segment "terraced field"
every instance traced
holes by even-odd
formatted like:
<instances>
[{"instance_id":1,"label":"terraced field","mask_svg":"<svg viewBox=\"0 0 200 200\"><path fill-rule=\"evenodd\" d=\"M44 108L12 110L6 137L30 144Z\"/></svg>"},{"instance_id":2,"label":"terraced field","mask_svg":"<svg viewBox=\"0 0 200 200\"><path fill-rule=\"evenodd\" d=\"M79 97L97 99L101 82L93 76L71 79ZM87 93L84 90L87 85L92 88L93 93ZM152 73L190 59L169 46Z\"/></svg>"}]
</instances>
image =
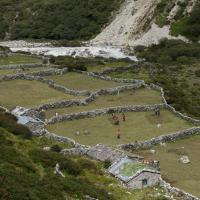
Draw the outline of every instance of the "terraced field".
<instances>
[{"instance_id":1,"label":"terraced field","mask_svg":"<svg viewBox=\"0 0 200 200\"><path fill-rule=\"evenodd\" d=\"M72 72L62 75L58 75L48 76L47 78L52 80L56 82L56 83L64 86L70 89L79 90L87 90L94 91L100 89L115 87L119 86L124 85L123 83L119 83L111 81L106 81L98 79L81 74Z\"/></svg>"},{"instance_id":2,"label":"terraced field","mask_svg":"<svg viewBox=\"0 0 200 200\"><path fill-rule=\"evenodd\" d=\"M131 105L146 105L157 104L162 103L161 94L157 91L145 88L143 89L133 90L122 92L118 95L119 94L110 95L106 95L98 96L95 100L95 101L90 102L88 105L84 106L85 105L80 106L76 106L76 105L69 107L53 109L50 109L46 111L46 118L48 118L52 117L57 113L61 115L65 114L81 112L86 111L103 108L120 106Z\"/></svg>"},{"instance_id":3,"label":"terraced field","mask_svg":"<svg viewBox=\"0 0 200 200\"><path fill-rule=\"evenodd\" d=\"M45 67L41 66L42 67L27 68L23 68L23 71L22 68L12 69L0 69L0 76L7 75L12 75L18 73L28 73L41 71L50 69L49 67Z\"/></svg>"},{"instance_id":4,"label":"terraced field","mask_svg":"<svg viewBox=\"0 0 200 200\"><path fill-rule=\"evenodd\" d=\"M100 143L111 145L123 144L130 143L135 141L144 140L150 139L159 135L172 133L192 127L192 124L188 123L184 120L178 118L169 111L165 110L161 112L161 117L155 116L153 112L134 112L126 113L127 121L122 123L122 115L118 114L120 121L120 125L113 125L111 122L112 117L108 115L104 116L100 116L92 118L88 118L77 120L69 121L65 121L51 125L46 127L49 131L60 135L75 139L79 143L87 145L94 145ZM117 134L119 127L121 132L121 139L117 139ZM79 130L80 134L78 137L75 133ZM84 135L85 131L89 131L89 134L85 134ZM160 127L158 128L157 124L160 124Z\"/></svg>"},{"instance_id":5,"label":"terraced field","mask_svg":"<svg viewBox=\"0 0 200 200\"><path fill-rule=\"evenodd\" d=\"M14 80L12 81L8 81L0 82L0 105L1 105L10 109L16 106L29 107L39 106L39 105L52 102L68 99L74 99L79 97L65 94L61 92L57 91L45 84L36 81L18 80Z\"/></svg>"},{"instance_id":6,"label":"terraced field","mask_svg":"<svg viewBox=\"0 0 200 200\"><path fill-rule=\"evenodd\" d=\"M155 111L137 112L125 112L126 120L123 122L123 113L114 113L119 119L119 124L115 125L111 115L107 114L99 116L86 117L82 119L77 119L69 121L56 122L53 124L48 124L48 120L46 121L47 125L44 127L50 132L73 139L80 144L91 145L95 145L100 143L110 145L128 144L137 141L142 141L188 129L195 126L194 125L178 117L170 111L163 109L160 116L155 116ZM14 107L19 106L30 108L53 102L57 102L57 107L53 109L46 109L44 118L48 119L52 117L60 119L65 114L76 113L98 109L121 106L138 105L148 106L163 103L160 92L146 88L142 88L134 90L127 89L123 92L112 94L99 95L92 101L86 105L77 106L72 104L65 105L58 103L62 100L73 100L81 99L84 104L86 96L74 96L62 92L63 88L58 87L54 89L46 84L36 81L20 80L0 81L0 105L10 109ZM193 137L167 144L166 147L156 146L151 148L155 149L156 154L151 154L149 150L133 152L144 156L147 159L158 159L161 163L161 171L164 178L174 186L178 187L196 196L200 197L199 189L200 179L199 167L200 163L199 159L199 155L200 136ZM94 94L97 90L102 89L112 88L125 85L124 83L111 81L106 81L92 77L80 73L70 72L62 75L57 75L45 76L45 79L53 80L57 84L61 85L66 89L71 89L79 91L87 90ZM0 61L0 66L5 65L29 63L42 63L42 59L25 55L16 55L11 57L3 57ZM0 69L0 76L19 73L20 69L5 69ZM188 155L190 159L191 163L185 166L179 162L180 155ZM50 69L42 66L26 69L22 72L35 72ZM92 66L87 66L90 71L100 71L106 69L106 66ZM119 75L120 78L125 74L128 78L132 78L127 71ZM146 74L142 73L137 78L146 79ZM124 65L123 61L118 63L117 67ZM131 172L128 166L126 173ZM107 67L115 67L113 63ZM116 136L120 133L120 139Z\"/></svg>"},{"instance_id":7,"label":"terraced field","mask_svg":"<svg viewBox=\"0 0 200 200\"><path fill-rule=\"evenodd\" d=\"M1 57L0 58L0 66L8 65L21 64L27 64L42 63L42 59L38 57L34 56L24 55L16 54L16 55Z\"/></svg>"}]
</instances>

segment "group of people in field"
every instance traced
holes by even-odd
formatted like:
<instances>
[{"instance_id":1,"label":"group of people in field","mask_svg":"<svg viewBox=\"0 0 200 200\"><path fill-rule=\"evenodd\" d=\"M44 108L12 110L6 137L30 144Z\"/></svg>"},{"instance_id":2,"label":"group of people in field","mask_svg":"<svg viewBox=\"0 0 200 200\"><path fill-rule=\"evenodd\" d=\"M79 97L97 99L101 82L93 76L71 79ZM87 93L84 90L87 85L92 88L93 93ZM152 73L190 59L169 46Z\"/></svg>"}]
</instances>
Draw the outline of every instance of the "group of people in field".
<instances>
[{"instance_id":1,"label":"group of people in field","mask_svg":"<svg viewBox=\"0 0 200 200\"><path fill-rule=\"evenodd\" d=\"M124 114L123 112L121 116L115 115L117 114L112 113L112 120L115 125L120 125L120 120L121 118L122 122L125 122L127 119L126 114L125 116L125 112ZM119 128L117 128L117 139L120 139L121 137L121 129ZM155 116L160 116L160 110L161 109L157 108L155 110Z\"/></svg>"}]
</instances>

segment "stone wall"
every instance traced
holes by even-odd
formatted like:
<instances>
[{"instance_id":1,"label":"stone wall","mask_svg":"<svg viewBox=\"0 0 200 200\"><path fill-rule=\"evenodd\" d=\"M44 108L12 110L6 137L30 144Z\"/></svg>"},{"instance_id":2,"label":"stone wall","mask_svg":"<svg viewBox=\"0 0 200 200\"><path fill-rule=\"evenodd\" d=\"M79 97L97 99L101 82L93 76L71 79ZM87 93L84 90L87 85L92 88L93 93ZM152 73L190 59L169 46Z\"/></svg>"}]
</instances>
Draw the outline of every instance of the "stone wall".
<instances>
[{"instance_id":1,"label":"stone wall","mask_svg":"<svg viewBox=\"0 0 200 200\"><path fill-rule=\"evenodd\" d=\"M153 146L162 143L174 141L178 139L184 138L190 136L197 134L200 134L200 127L195 127L185 130L170 134L164 135L159 136L151 139L150 140L142 141L137 141L133 143L120 145L117 147L119 147L126 150L130 150L145 149L151 148Z\"/></svg>"},{"instance_id":2,"label":"stone wall","mask_svg":"<svg viewBox=\"0 0 200 200\"><path fill-rule=\"evenodd\" d=\"M41 129L39 130L35 130L37 131L33 132L33 135L37 136L41 136L49 138L54 140L57 141L71 145L75 148L89 148L89 146L83 145L76 142L72 139L67 137L61 136L58 135L50 132L45 129Z\"/></svg>"},{"instance_id":3,"label":"stone wall","mask_svg":"<svg viewBox=\"0 0 200 200\"><path fill-rule=\"evenodd\" d=\"M143 170L142 172L138 172L138 174L132 179L127 183L127 187L131 189L140 189L144 187L142 182L143 182L144 179L147 179L148 180L147 185L149 187L151 187L159 185L161 176L160 173L153 171L151 173L151 170Z\"/></svg>"},{"instance_id":4,"label":"stone wall","mask_svg":"<svg viewBox=\"0 0 200 200\"><path fill-rule=\"evenodd\" d=\"M81 73L95 78L107 81L111 81L125 83L130 83L134 84L137 83L141 83L145 84L144 80L128 79L123 79L113 78L109 76L102 75L102 73L93 72L77 71L75 72L80 73Z\"/></svg>"},{"instance_id":5,"label":"stone wall","mask_svg":"<svg viewBox=\"0 0 200 200\"><path fill-rule=\"evenodd\" d=\"M188 200L200 200L199 198L192 195L178 188L171 186L169 183L165 182L162 178L160 181L160 186L166 190L168 192L172 194L174 194L179 197L181 197L181 199Z\"/></svg>"},{"instance_id":6,"label":"stone wall","mask_svg":"<svg viewBox=\"0 0 200 200\"><path fill-rule=\"evenodd\" d=\"M65 100L52 103L45 104L35 108L35 109L40 110L45 110L55 108L62 108L69 107L75 105L86 105L93 101L95 101L96 98L101 95L112 94L117 94L119 90L119 92L121 92L133 90L138 89L144 87L143 84L139 83L137 84L127 85L115 87L113 88L101 89L95 92L94 92L89 93L88 91L89 96L83 99L77 100Z\"/></svg>"},{"instance_id":7,"label":"stone wall","mask_svg":"<svg viewBox=\"0 0 200 200\"><path fill-rule=\"evenodd\" d=\"M162 104L156 104L154 105L138 105L122 106L106 108L102 109L98 109L84 112L75 113L62 115L56 116L46 121L47 124L54 124L63 121L68 121L80 119L87 118L95 117L97 116L104 115L112 113L132 112L140 112L153 111L157 108L164 109L166 105Z\"/></svg>"},{"instance_id":8,"label":"stone wall","mask_svg":"<svg viewBox=\"0 0 200 200\"><path fill-rule=\"evenodd\" d=\"M45 66L44 64L40 63L38 64L21 64L7 65L3 66L5 65L0 66L0 70L12 69L27 68L33 68L38 67L42 66L40 65Z\"/></svg>"},{"instance_id":9,"label":"stone wall","mask_svg":"<svg viewBox=\"0 0 200 200\"><path fill-rule=\"evenodd\" d=\"M18 80L23 79L21 80L38 81L48 85L50 87L61 92L65 92L64 93L76 96L86 96L90 94L90 92L88 91L82 91L72 90L60 85L56 84L53 80L49 80L44 78L40 76L33 76L26 74L16 74L14 75L10 75L0 76L0 81L7 81ZM56 73L54 70L53 73ZM60 71L57 72L60 73ZM40 73L42 73L41 71ZM47 73L49 73L48 71Z\"/></svg>"}]
</instances>

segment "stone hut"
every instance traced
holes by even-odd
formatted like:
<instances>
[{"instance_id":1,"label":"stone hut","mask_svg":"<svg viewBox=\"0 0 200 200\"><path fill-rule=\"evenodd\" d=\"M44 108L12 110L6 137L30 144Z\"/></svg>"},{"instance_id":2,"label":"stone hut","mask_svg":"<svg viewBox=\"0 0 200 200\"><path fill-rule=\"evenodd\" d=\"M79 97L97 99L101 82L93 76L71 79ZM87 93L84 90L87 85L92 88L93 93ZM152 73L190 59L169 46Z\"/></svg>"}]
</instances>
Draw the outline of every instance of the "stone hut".
<instances>
[{"instance_id":1,"label":"stone hut","mask_svg":"<svg viewBox=\"0 0 200 200\"><path fill-rule=\"evenodd\" d=\"M21 124L28 127L30 130L34 132L36 130L40 128L43 128L44 122L35 115L32 115L30 111L28 111L30 110L23 107L18 106L14 108L11 112L11 114L13 114L18 119L17 123Z\"/></svg>"},{"instance_id":2,"label":"stone hut","mask_svg":"<svg viewBox=\"0 0 200 200\"><path fill-rule=\"evenodd\" d=\"M127 156L125 156L111 165L108 170L111 174L122 181L128 188L133 189L141 189L147 187L152 187L158 185L159 185L161 179L161 175L159 170L152 165L146 164L145 163L140 161L141 160L134 159Z\"/></svg>"}]
</instances>

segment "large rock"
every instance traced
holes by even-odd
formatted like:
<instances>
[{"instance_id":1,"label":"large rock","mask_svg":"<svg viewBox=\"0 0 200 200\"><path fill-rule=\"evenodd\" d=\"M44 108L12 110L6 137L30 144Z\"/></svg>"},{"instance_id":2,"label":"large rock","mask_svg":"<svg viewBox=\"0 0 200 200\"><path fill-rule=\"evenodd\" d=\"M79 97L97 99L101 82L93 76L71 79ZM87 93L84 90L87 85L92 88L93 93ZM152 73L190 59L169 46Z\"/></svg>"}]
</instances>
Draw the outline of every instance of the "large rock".
<instances>
[{"instance_id":1,"label":"large rock","mask_svg":"<svg viewBox=\"0 0 200 200\"><path fill-rule=\"evenodd\" d=\"M186 164L190 163L190 161L188 157L189 156L183 155L185 156L181 156L181 158L179 160L181 163Z\"/></svg>"}]
</instances>

